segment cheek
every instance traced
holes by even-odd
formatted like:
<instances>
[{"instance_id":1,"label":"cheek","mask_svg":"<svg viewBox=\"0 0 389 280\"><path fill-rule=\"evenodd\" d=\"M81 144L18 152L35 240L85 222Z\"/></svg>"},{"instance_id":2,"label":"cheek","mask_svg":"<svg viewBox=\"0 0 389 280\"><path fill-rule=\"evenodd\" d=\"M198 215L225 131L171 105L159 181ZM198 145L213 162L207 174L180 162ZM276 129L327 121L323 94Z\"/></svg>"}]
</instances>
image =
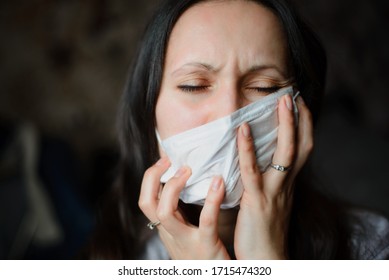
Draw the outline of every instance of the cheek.
<instances>
[{"instance_id":1,"label":"cheek","mask_svg":"<svg viewBox=\"0 0 389 280\"><path fill-rule=\"evenodd\" d=\"M206 123L207 115L204 111L197 107L195 108L190 106L184 102L180 101L179 98L167 98L162 93L157 102L156 109L156 119L157 129L160 135L162 140L174 135L196 127Z\"/></svg>"}]
</instances>

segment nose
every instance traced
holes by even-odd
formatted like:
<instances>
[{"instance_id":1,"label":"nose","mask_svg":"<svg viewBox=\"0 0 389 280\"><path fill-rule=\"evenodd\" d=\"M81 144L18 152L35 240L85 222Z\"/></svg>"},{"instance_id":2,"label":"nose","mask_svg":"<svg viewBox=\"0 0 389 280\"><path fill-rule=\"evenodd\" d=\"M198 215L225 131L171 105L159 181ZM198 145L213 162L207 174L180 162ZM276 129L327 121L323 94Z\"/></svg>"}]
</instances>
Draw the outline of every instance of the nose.
<instances>
[{"instance_id":1,"label":"nose","mask_svg":"<svg viewBox=\"0 0 389 280\"><path fill-rule=\"evenodd\" d=\"M211 103L212 108L210 108L209 120L207 121L212 121L229 115L243 107L244 105L240 97L239 90L234 86L229 86L227 87L223 87L217 90L213 95L213 99Z\"/></svg>"}]
</instances>

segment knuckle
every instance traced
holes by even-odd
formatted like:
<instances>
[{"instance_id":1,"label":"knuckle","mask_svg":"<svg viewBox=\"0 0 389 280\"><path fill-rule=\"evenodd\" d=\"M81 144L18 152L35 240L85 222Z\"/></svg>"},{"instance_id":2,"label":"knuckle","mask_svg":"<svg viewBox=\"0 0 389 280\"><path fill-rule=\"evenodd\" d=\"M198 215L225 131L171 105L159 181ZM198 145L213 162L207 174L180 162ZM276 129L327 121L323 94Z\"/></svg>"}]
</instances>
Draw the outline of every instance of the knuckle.
<instances>
[{"instance_id":1,"label":"knuckle","mask_svg":"<svg viewBox=\"0 0 389 280\"><path fill-rule=\"evenodd\" d=\"M145 172L143 178L148 178L153 176L154 174L154 170L153 166L151 167L149 167Z\"/></svg>"},{"instance_id":2,"label":"knuckle","mask_svg":"<svg viewBox=\"0 0 389 280\"><path fill-rule=\"evenodd\" d=\"M254 151L254 147L251 136L250 138L245 141L241 141L243 142L241 146L242 151L246 153L253 153Z\"/></svg>"},{"instance_id":3,"label":"knuckle","mask_svg":"<svg viewBox=\"0 0 389 280\"><path fill-rule=\"evenodd\" d=\"M138 201L138 205L140 209L144 212L151 207L151 202L149 200L142 197L140 197L140 199Z\"/></svg>"},{"instance_id":4,"label":"knuckle","mask_svg":"<svg viewBox=\"0 0 389 280\"><path fill-rule=\"evenodd\" d=\"M169 195L173 195L180 192L181 190L185 185L185 183L186 181L181 178L172 178L166 183L164 188L165 192L169 194Z\"/></svg>"},{"instance_id":5,"label":"knuckle","mask_svg":"<svg viewBox=\"0 0 389 280\"><path fill-rule=\"evenodd\" d=\"M215 221L212 216L206 215L204 215L200 217L200 222L203 227L208 227L212 226L215 222Z\"/></svg>"},{"instance_id":6,"label":"knuckle","mask_svg":"<svg viewBox=\"0 0 389 280\"><path fill-rule=\"evenodd\" d=\"M168 220L171 216L171 212L164 209L157 209L156 214L157 217L159 221L163 222Z\"/></svg>"},{"instance_id":7,"label":"knuckle","mask_svg":"<svg viewBox=\"0 0 389 280\"><path fill-rule=\"evenodd\" d=\"M206 203L209 204L215 204L217 201L217 199L214 194L209 192L206 198Z\"/></svg>"},{"instance_id":8,"label":"knuckle","mask_svg":"<svg viewBox=\"0 0 389 280\"><path fill-rule=\"evenodd\" d=\"M211 190L213 191L208 191L208 192L205 203L209 205L216 205L220 204L220 203L223 198L223 196L219 193L215 191Z\"/></svg>"},{"instance_id":9,"label":"knuckle","mask_svg":"<svg viewBox=\"0 0 389 280\"><path fill-rule=\"evenodd\" d=\"M313 153L312 152L314 147L314 143L312 139L308 140L307 140L304 146L304 149L307 154Z\"/></svg>"},{"instance_id":10,"label":"knuckle","mask_svg":"<svg viewBox=\"0 0 389 280\"><path fill-rule=\"evenodd\" d=\"M244 144L243 151L248 154L253 154L255 152L254 145L250 142L251 143L247 143L245 146Z\"/></svg>"},{"instance_id":11,"label":"knuckle","mask_svg":"<svg viewBox=\"0 0 389 280\"><path fill-rule=\"evenodd\" d=\"M256 163L256 162L252 163L248 163L243 165L243 169L242 171L248 175L254 175L258 173L259 171L259 169Z\"/></svg>"},{"instance_id":12,"label":"knuckle","mask_svg":"<svg viewBox=\"0 0 389 280\"><path fill-rule=\"evenodd\" d=\"M308 108L306 108L305 112L306 110L306 116L309 122L312 122L313 121L313 117L312 114Z\"/></svg>"},{"instance_id":13,"label":"knuckle","mask_svg":"<svg viewBox=\"0 0 389 280\"><path fill-rule=\"evenodd\" d=\"M303 117L309 122L312 122L313 118L311 113L309 109L308 108L304 106L305 107L303 107L299 110L299 114Z\"/></svg>"}]
</instances>

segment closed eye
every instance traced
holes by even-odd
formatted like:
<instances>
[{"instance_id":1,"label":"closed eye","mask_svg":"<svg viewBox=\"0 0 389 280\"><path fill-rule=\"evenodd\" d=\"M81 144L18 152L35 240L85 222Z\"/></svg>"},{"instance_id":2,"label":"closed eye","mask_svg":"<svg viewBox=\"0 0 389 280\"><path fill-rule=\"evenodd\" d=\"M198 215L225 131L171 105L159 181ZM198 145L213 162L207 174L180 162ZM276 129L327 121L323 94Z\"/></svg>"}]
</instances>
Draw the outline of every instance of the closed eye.
<instances>
[{"instance_id":1,"label":"closed eye","mask_svg":"<svg viewBox=\"0 0 389 280\"><path fill-rule=\"evenodd\" d=\"M251 87L245 88L252 91L255 91L259 93L264 93L269 94L277 91L282 88L279 86L274 86L270 87Z\"/></svg>"},{"instance_id":2,"label":"closed eye","mask_svg":"<svg viewBox=\"0 0 389 280\"><path fill-rule=\"evenodd\" d=\"M185 85L181 85L177 87L179 88L179 89L184 92L193 92L204 91L208 89L210 87L208 86L201 86Z\"/></svg>"}]
</instances>

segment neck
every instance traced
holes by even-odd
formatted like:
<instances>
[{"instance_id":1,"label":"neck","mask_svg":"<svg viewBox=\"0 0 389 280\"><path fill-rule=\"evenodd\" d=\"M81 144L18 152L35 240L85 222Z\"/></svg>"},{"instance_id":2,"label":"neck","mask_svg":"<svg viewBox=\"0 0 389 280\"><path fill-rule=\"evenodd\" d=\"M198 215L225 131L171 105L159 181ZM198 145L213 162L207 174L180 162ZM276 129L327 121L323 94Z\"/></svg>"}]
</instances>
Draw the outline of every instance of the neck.
<instances>
[{"instance_id":1,"label":"neck","mask_svg":"<svg viewBox=\"0 0 389 280\"><path fill-rule=\"evenodd\" d=\"M237 216L239 209L240 208L234 208L230 209L221 209L219 213L218 224L218 230L219 236L226 247L229 247L233 245L235 227L236 223Z\"/></svg>"},{"instance_id":2,"label":"neck","mask_svg":"<svg viewBox=\"0 0 389 280\"><path fill-rule=\"evenodd\" d=\"M234 208L230 209L220 209L218 220L218 233L220 238L226 247L230 247L233 245L235 225L239 208ZM180 208L187 219L191 224L198 226L200 214L202 209L202 206L191 204L187 204L180 202Z\"/></svg>"}]
</instances>

